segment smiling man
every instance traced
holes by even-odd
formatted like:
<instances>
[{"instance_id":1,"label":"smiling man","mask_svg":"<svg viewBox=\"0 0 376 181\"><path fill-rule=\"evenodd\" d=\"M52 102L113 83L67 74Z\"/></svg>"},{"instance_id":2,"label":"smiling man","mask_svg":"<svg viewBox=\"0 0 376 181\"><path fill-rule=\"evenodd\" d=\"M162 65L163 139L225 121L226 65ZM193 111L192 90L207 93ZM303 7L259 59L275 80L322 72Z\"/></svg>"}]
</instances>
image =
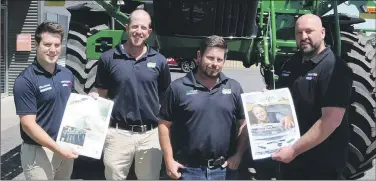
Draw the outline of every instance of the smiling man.
<instances>
[{"instance_id":1,"label":"smiling man","mask_svg":"<svg viewBox=\"0 0 376 181\"><path fill-rule=\"evenodd\" d=\"M300 51L284 64L279 75L279 79L275 86L278 88L287 87L290 89L294 102L300 130L302 136L295 144L281 148L279 152L272 155L273 159L281 162L281 172L282 180L288 180L292 179L305 180L310 179L319 180L323 179L328 180L332 180L339 179L346 165L347 154L348 150L349 133L347 113L346 109L349 107L352 87L352 74L351 69L347 66L345 61L334 55L330 48L325 46L325 30L322 26L320 18L315 15L307 14L300 17L296 23L296 42Z\"/></svg>"},{"instance_id":2,"label":"smiling man","mask_svg":"<svg viewBox=\"0 0 376 181\"><path fill-rule=\"evenodd\" d=\"M20 116L21 128L21 137L23 140L21 147L21 163L26 179L31 180L66 180L70 179L73 167L73 159L77 158L78 154L71 150L65 149L56 144L56 140L57 136L64 112L66 104L73 88L74 82L73 74L67 69L61 66L56 63L61 53L61 45L64 34L62 25L50 22L44 22L38 26L35 33L36 47L36 57L34 62L28 67L16 78L13 91L16 109L16 113Z\"/></svg>"},{"instance_id":3,"label":"smiling man","mask_svg":"<svg viewBox=\"0 0 376 181\"><path fill-rule=\"evenodd\" d=\"M243 129L246 124L241 98L242 89L239 83L232 79L227 77L221 72L227 55L227 44L223 38L218 36L210 36L204 40L197 55L198 67L187 75L172 82L167 92L166 97L161 106L159 126L160 142L164 155L168 176L173 179L192 180L212 180L235 179L236 174L234 174L238 167L247 143L247 128ZM237 130L239 125L240 138Z\"/></svg>"},{"instance_id":4,"label":"smiling man","mask_svg":"<svg viewBox=\"0 0 376 181\"><path fill-rule=\"evenodd\" d=\"M125 180L128 174L134 158L135 160L135 172L138 179L143 180L158 180L160 175L160 171L162 160L162 154L158 137L158 120L157 118L160 106L159 102L163 99L165 92L171 81L171 77L166 58L151 48L151 47L145 43L152 31L151 26L151 20L149 14L145 11L141 9L137 9L130 14L130 23L125 26L128 37L127 41L103 53L98 62L98 66L95 84L98 92L99 96L113 100L114 104L110 121L110 125L104 147L104 155L105 175L106 179L115 180ZM89 93L95 97L97 93Z\"/></svg>"}]
</instances>

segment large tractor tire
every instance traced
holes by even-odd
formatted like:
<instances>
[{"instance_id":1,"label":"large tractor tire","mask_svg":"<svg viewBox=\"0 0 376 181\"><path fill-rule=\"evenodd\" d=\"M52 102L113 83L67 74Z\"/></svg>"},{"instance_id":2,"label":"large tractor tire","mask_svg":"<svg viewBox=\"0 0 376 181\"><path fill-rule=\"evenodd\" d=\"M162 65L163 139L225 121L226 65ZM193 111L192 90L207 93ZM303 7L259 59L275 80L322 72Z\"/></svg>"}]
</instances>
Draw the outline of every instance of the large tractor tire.
<instances>
[{"instance_id":1,"label":"large tractor tire","mask_svg":"<svg viewBox=\"0 0 376 181\"><path fill-rule=\"evenodd\" d=\"M361 178L366 174L364 173L374 167L373 162L376 157L376 97L375 93L376 63L376 51L374 46L375 34L368 36L364 34L345 31L341 31L341 46L342 44L341 56L343 59L353 71L353 92L351 100L351 105L349 109L349 128L351 131L349 146L349 155L346 169L342 176L345 179L357 179Z\"/></svg>"},{"instance_id":2,"label":"large tractor tire","mask_svg":"<svg viewBox=\"0 0 376 181\"><path fill-rule=\"evenodd\" d=\"M82 94L86 94L89 92L94 90L94 85L95 77L97 69L97 60L88 60L86 56L86 42L88 37L103 29L110 29L107 25L103 24L93 27L89 27L89 26L81 23L72 21L70 24L70 29L68 33L67 54L66 67L71 70L75 77L75 83L74 87L76 92Z\"/></svg>"}]
</instances>

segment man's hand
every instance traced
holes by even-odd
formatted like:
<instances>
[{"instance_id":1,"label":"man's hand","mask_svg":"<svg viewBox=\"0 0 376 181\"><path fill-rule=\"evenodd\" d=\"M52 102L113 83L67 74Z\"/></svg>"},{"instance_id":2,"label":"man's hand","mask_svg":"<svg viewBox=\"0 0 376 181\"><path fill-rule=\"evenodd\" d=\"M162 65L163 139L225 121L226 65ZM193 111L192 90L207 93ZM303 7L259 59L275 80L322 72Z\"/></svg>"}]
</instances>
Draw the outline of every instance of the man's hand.
<instances>
[{"instance_id":1,"label":"man's hand","mask_svg":"<svg viewBox=\"0 0 376 181\"><path fill-rule=\"evenodd\" d=\"M89 92L91 93L87 94L95 99L97 99L99 96L100 95L96 92Z\"/></svg>"},{"instance_id":2,"label":"man's hand","mask_svg":"<svg viewBox=\"0 0 376 181\"><path fill-rule=\"evenodd\" d=\"M294 127L294 122L292 116L285 116L282 120L282 122L285 129L286 127L286 129Z\"/></svg>"},{"instance_id":3,"label":"man's hand","mask_svg":"<svg viewBox=\"0 0 376 181\"><path fill-rule=\"evenodd\" d=\"M178 171L179 168L183 168L185 167L176 161L172 159L168 161L166 161L166 171L169 177L173 179L179 179L181 177L181 173L179 172Z\"/></svg>"},{"instance_id":4,"label":"man's hand","mask_svg":"<svg viewBox=\"0 0 376 181\"><path fill-rule=\"evenodd\" d=\"M59 154L64 158L62 159L68 160L75 159L77 158L79 154L71 149L63 148L62 148L59 150Z\"/></svg>"},{"instance_id":5,"label":"man's hand","mask_svg":"<svg viewBox=\"0 0 376 181\"><path fill-rule=\"evenodd\" d=\"M236 154L232 156L227 160L226 161L222 166L224 168L228 166L230 169L235 170L237 169L240 163L241 159L242 158L240 154L236 153Z\"/></svg>"},{"instance_id":6,"label":"man's hand","mask_svg":"<svg viewBox=\"0 0 376 181\"><path fill-rule=\"evenodd\" d=\"M272 159L278 161L285 163L289 163L297 156L295 152L295 151L291 145L290 146L282 147L279 151L272 154Z\"/></svg>"}]
</instances>

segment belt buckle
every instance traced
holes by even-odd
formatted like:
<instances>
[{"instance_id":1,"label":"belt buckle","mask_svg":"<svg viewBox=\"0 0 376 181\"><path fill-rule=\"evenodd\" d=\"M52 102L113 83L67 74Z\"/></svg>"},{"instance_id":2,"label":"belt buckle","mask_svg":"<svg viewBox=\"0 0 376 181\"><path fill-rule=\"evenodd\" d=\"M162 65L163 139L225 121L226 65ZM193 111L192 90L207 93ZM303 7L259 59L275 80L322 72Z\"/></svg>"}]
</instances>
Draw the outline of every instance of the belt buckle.
<instances>
[{"instance_id":1,"label":"belt buckle","mask_svg":"<svg viewBox=\"0 0 376 181\"><path fill-rule=\"evenodd\" d=\"M213 159L209 159L207 163L208 168L211 168L209 169L214 168L214 164L213 166L214 162L214 160Z\"/></svg>"},{"instance_id":2,"label":"belt buckle","mask_svg":"<svg viewBox=\"0 0 376 181\"><path fill-rule=\"evenodd\" d=\"M140 127L141 129L141 133L143 133L147 131L147 129L146 125L132 125L132 127L131 131L134 132L135 132L134 129L134 127Z\"/></svg>"}]
</instances>

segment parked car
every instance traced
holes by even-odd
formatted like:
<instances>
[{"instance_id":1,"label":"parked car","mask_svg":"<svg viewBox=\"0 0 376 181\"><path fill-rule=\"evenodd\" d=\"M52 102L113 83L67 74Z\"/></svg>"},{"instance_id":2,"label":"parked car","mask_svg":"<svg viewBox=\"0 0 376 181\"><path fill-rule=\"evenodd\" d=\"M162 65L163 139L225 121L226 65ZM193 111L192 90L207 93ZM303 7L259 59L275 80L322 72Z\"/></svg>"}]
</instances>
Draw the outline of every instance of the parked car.
<instances>
[{"instance_id":1,"label":"parked car","mask_svg":"<svg viewBox=\"0 0 376 181\"><path fill-rule=\"evenodd\" d=\"M183 72L187 73L193 70L197 65L195 60L197 60L194 58L190 60L189 59L177 58L167 58L167 60L169 67L173 67L180 68Z\"/></svg>"}]
</instances>

